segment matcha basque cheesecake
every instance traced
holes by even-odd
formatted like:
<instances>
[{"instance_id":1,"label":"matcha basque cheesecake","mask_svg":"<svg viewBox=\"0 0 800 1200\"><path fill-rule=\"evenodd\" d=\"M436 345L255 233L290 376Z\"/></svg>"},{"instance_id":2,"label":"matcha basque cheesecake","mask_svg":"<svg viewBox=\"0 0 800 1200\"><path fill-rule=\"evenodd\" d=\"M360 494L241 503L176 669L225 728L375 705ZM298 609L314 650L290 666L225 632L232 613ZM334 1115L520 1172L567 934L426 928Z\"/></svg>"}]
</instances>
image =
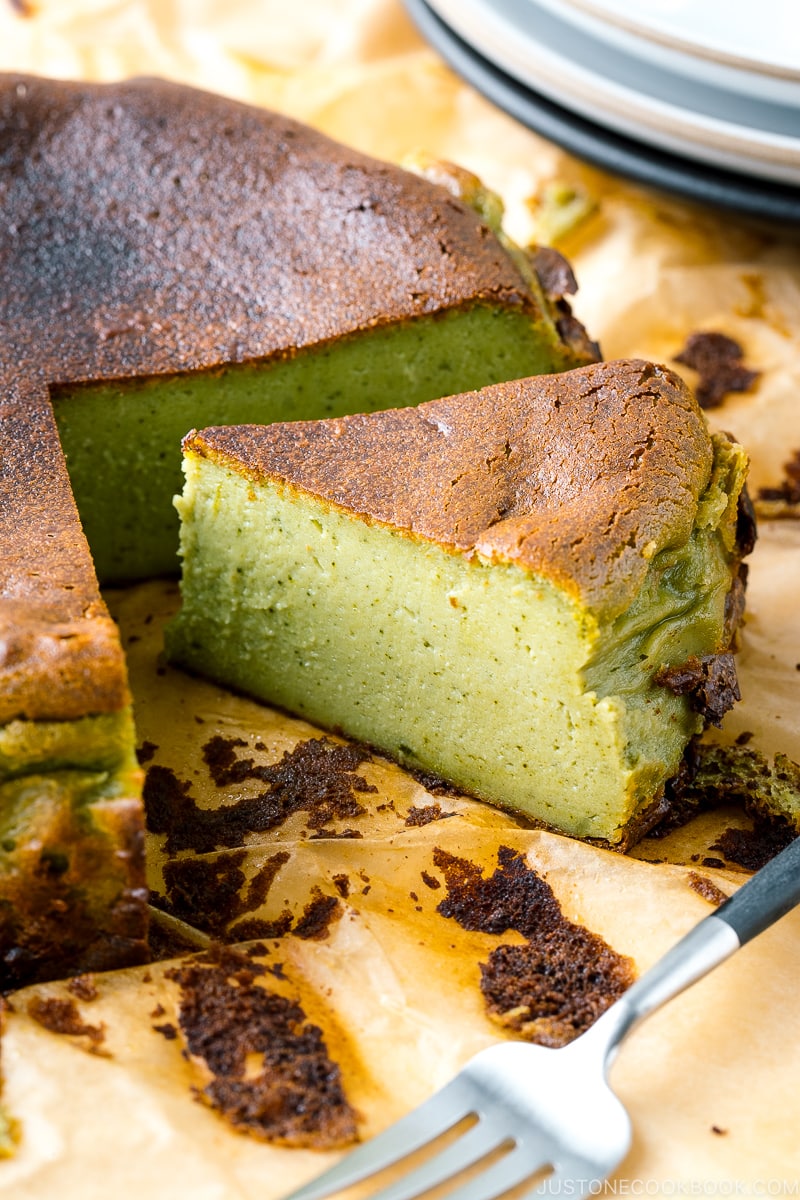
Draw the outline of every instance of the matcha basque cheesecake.
<instances>
[{"instance_id":1,"label":"matcha basque cheesecake","mask_svg":"<svg viewBox=\"0 0 800 1200\"><path fill-rule=\"evenodd\" d=\"M624 848L665 813L664 784L678 772L688 742L709 720L717 722L738 695L731 645L741 613L742 561L752 536L742 489L747 462L740 445L710 433L693 397L677 375L652 364L626 360L502 384L412 407L310 422L204 429L184 441L186 486L180 499L183 606L168 632L168 651L178 662L322 725L379 748L407 767L435 773L474 795L571 834Z\"/></svg>"},{"instance_id":2,"label":"matcha basque cheesecake","mask_svg":"<svg viewBox=\"0 0 800 1200\"><path fill-rule=\"evenodd\" d=\"M291 120L181 86L152 80L97 85L6 75L0 78L0 926L0 986L142 960L147 952L140 781L124 655L97 585L177 571L178 524L171 497L181 488L180 440L192 426L318 418L408 404L518 376L569 369L598 357L558 290L563 273L516 250L500 231L498 203L470 175L434 163L415 173L366 158Z\"/></svg>"}]
</instances>

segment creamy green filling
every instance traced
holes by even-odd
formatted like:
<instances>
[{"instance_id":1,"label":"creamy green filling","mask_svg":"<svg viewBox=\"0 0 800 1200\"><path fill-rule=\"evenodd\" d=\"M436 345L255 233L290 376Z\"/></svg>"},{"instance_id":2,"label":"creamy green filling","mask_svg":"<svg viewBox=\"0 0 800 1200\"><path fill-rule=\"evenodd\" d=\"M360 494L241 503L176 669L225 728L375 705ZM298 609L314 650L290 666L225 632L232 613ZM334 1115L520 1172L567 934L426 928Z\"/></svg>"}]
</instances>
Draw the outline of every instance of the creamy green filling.
<instances>
[{"instance_id":1,"label":"creamy green filling","mask_svg":"<svg viewBox=\"0 0 800 1200\"><path fill-rule=\"evenodd\" d=\"M183 610L168 632L168 651L175 660L322 725L382 748L404 764L437 772L472 794L528 814L577 836L619 840L625 827L677 768L687 740L702 724L686 700L652 684L652 671L719 648L730 579L729 548L736 505L724 491L736 474L717 469L699 508L700 522L687 543L654 556L642 592L626 613L607 625L549 581L509 566L489 566L348 515L274 485L257 485L215 463L189 455L182 500ZM714 488L724 500L712 522L706 521Z\"/></svg>"},{"instance_id":2,"label":"creamy green filling","mask_svg":"<svg viewBox=\"0 0 800 1200\"><path fill-rule=\"evenodd\" d=\"M73 769L95 773L133 770L137 765L134 751L135 737L132 714L128 708L118 712L97 715L69 721L41 721L13 720L0 728L0 784L17 777L58 770Z\"/></svg>"},{"instance_id":3,"label":"creamy green filling","mask_svg":"<svg viewBox=\"0 0 800 1200\"><path fill-rule=\"evenodd\" d=\"M171 499L182 487L180 440L190 429L217 424L257 423L316 418L416 404L429 399L509 379L563 369L575 365L548 315L534 324L528 316L511 308L481 306L376 329L266 363L231 366L210 372L88 385L66 385L53 390L54 410L76 500L100 581L108 583L177 572L178 525Z\"/></svg>"},{"instance_id":4,"label":"creamy green filling","mask_svg":"<svg viewBox=\"0 0 800 1200\"><path fill-rule=\"evenodd\" d=\"M140 774L134 750L135 738L131 710L68 721L13 721L0 728L0 865L19 854L23 843L32 853L44 850L77 820L97 832L97 816L105 802L138 797L140 790ZM109 875L117 870L109 865Z\"/></svg>"}]
</instances>

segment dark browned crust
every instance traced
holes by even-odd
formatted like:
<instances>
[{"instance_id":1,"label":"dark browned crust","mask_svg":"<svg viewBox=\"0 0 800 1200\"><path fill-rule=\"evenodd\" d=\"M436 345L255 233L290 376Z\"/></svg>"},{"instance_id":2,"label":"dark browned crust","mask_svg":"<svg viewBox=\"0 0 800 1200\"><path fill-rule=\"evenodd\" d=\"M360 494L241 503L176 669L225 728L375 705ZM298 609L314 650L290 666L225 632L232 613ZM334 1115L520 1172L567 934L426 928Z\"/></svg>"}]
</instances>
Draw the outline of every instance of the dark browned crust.
<instances>
[{"instance_id":1,"label":"dark browned crust","mask_svg":"<svg viewBox=\"0 0 800 1200\"><path fill-rule=\"evenodd\" d=\"M201 1097L236 1129L281 1145L330 1149L348 1144L356 1139L356 1119L344 1090L339 1067L331 1060L321 1029L309 1023L299 1003L255 983L255 977L265 972L243 954L215 948L211 953L167 972L180 986L179 1028L190 1053L202 1060L213 1078L202 1090ZM255 1055L261 1058L262 1069L257 1073L251 1068Z\"/></svg>"},{"instance_id":2,"label":"dark browned crust","mask_svg":"<svg viewBox=\"0 0 800 1200\"><path fill-rule=\"evenodd\" d=\"M147 828L153 834L166 834L165 853L172 854L187 850L203 855L221 847L232 848L244 845L247 834L275 829L296 813L305 811L307 830L322 831L331 820L354 819L366 811L356 796L377 793L377 788L355 772L370 757L368 749L351 743L340 744L323 737L300 742L290 751L286 751L277 763L257 765L251 757L237 758L235 751L244 741L215 736L204 746L204 757L217 786L253 781L264 786L260 792L214 808L200 808L191 795L191 783L179 780L171 769L154 764L145 773L144 796Z\"/></svg>"},{"instance_id":3,"label":"dark browned crust","mask_svg":"<svg viewBox=\"0 0 800 1200\"><path fill-rule=\"evenodd\" d=\"M698 497L709 479L713 451L704 418L682 380L665 368L635 360L601 363L566 373L506 383L410 408L315 422L209 429L187 436L185 451L213 459L257 481L273 480L374 521L490 561L506 561L553 579L599 615L610 617L624 610L640 590L652 554L660 547L685 541L692 530Z\"/></svg>"},{"instance_id":4,"label":"dark browned crust","mask_svg":"<svg viewBox=\"0 0 800 1200\"><path fill-rule=\"evenodd\" d=\"M756 814L753 817L753 828L748 830L737 827L731 827L724 831L709 849L720 851L727 863L733 863L751 872L757 871L790 844L799 835L790 821L774 817L766 817Z\"/></svg>"},{"instance_id":5,"label":"dark browned crust","mask_svg":"<svg viewBox=\"0 0 800 1200\"><path fill-rule=\"evenodd\" d=\"M85 1037L93 1048L100 1046L105 1038L105 1029L103 1025L95 1026L85 1023L73 999L59 997L36 995L29 1000L27 1007L28 1015L39 1024L51 1032L76 1037Z\"/></svg>"},{"instance_id":6,"label":"dark browned crust","mask_svg":"<svg viewBox=\"0 0 800 1200\"><path fill-rule=\"evenodd\" d=\"M350 151L290 119L171 83L145 79L103 85L0 75L0 137L3 159L0 193L4 227L0 269L0 325L10 333L0 348L0 720L62 718L119 710L127 699L124 661L101 599L71 496L50 406L48 385L215 369L219 364L262 360L380 325L481 303L501 304L540 316L539 303L498 241L470 207L424 179Z\"/></svg>"},{"instance_id":7,"label":"dark browned crust","mask_svg":"<svg viewBox=\"0 0 800 1200\"><path fill-rule=\"evenodd\" d=\"M292 932L296 936L304 940L325 940L328 936L331 924L342 916L343 910L340 900L336 897L324 894L317 887L314 894L305 907Z\"/></svg>"},{"instance_id":8,"label":"dark browned crust","mask_svg":"<svg viewBox=\"0 0 800 1200\"><path fill-rule=\"evenodd\" d=\"M728 899L728 895L711 880L695 871L690 871L687 878L690 888L714 907L718 907Z\"/></svg>"},{"instance_id":9,"label":"dark browned crust","mask_svg":"<svg viewBox=\"0 0 800 1200\"><path fill-rule=\"evenodd\" d=\"M42 720L79 718L86 715L119 711L130 702L124 660L117 631L98 592L88 548L80 526L60 448L53 414L47 398L18 381L10 384L0 368L0 724L17 717ZM0 364L6 355L0 346Z\"/></svg>"},{"instance_id":10,"label":"dark browned crust","mask_svg":"<svg viewBox=\"0 0 800 1200\"><path fill-rule=\"evenodd\" d=\"M756 495L759 506L767 506L767 515L800 517L800 449L795 449L789 459L784 465L784 478L778 486L761 487Z\"/></svg>"},{"instance_id":11,"label":"dark browned crust","mask_svg":"<svg viewBox=\"0 0 800 1200\"><path fill-rule=\"evenodd\" d=\"M635 979L632 961L613 950L600 936L566 918L549 884L513 849L502 845L498 850L498 868L487 878L476 864L437 848L434 852L434 863L444 876L448 894L436 907L440 914L454 919L464 928L500 936L512 929L526 938L525 944L502 944L491 951L488 961L480 964L481 989L489 1016L518 1036L552 1047L562 1046L586 1030Z\"/></svg>"},{"instance_id":12,"label":"dark browned crust","mask_svg":"<svg viewBox=\"0 0 800 1200\"><path fill-rule=\"evenodd\" d=\"M72 995L85 1002L90 1002L98 997L99 994L93 974L88 973L75 976L67 982L67 989Z\"/></svg>"},{"instance_id":13,"label":"dark browned crust","mask_svg":"<svg viewBox=\"0 0 800 1200\"><path fill-rule=\"evenodd\" d=\"M760 372L744 366L742 347L738 342L724 334L712 331L700 331L690 334L683 349L675 356L675 361L688 366L699 373L695 391L701 408L709 409L721 406L729 392L747 392L760 377Z\"/></svg>"},{"instance_id":14,"label":"dark browned crust","mask_svg":"<svg viewBox=\"0 0 800 1200\"><path fill-rule=\"evenodd\" d=\"M166 862L163 871L165 895L153 897L153 903L160 909L221 941L239 940L242 918L262 906L277 875L290 858L288 851L279 851L267 858L248 880L242 868L247 857L245 849L197 857L174 858ZM255 935L275 937L287 932L292 922L291 914L284 914L276 921L270 922L270 931ZM234 933L230 929L234 922L239 922Z\"/></svg>"},{"instance_id":15,"label":"dark browned crust","mask_svg":"<svg viewBox=\"0 0 800 1200\"><path fill-rule=\"evenodd\" d=\"M665 687L677 696L688 696L693 709L702 715L708 724L719 727L724 716L741 697L733 653L726 652L701 657L692 656L684 663L671 667L661 668L652 679L656 685Z\"/></svg>"},{"instance_id":16,"label":"dark browned crust","mask_svg":"<svg viewBox=\"0 0 800 1200\"><path fill-rule=\"evenodd\" d=\"M412 806L406 815L404 823L406 827L422 827L433 822L456 816L456 813L443 811L441 805L437 802L432 804L423 806Z\"/></svg>"}]
</instances>

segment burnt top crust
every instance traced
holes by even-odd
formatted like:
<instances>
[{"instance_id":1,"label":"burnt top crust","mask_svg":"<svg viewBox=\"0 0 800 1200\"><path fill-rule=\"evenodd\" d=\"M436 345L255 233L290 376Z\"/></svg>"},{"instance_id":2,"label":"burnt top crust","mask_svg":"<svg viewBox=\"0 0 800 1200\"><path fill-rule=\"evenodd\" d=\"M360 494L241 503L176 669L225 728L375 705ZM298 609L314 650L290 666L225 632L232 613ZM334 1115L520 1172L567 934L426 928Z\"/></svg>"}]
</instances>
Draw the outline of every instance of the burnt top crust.
<instances>
[{"instance_id":1,"label":"burnt top crust","mask_svg":"<svg viewBox=\"0 0 800 1200\"><path fill-rule=\"evenodd\" d=\"M208 429L186 437L186 451L215 459L252 478L274 480L312 494L350 512L489 561L510 562L553 579L598 613L613 615L625 609L640 588L652 554L661 547L686 541L692 529L699 495L709 477L713 451L703 416L685 384L666 368L628 360L597 364L566 373L506 383L404 409L316 422Z\"/></svg>"},{"instance_id":2,"label":"burnt top crust","mask_svg":"<svg viewBox=\"0 0 800 1200\"><path fill-rule=\"evenodd\" d=\"M435 184L342 147L292 120L172 83L144 79L99 86L10 75L0 79L0 407L0 719L70 719L92 712L117 711L128 699L123 657L103 603L73 502L49 400L48 385L211 369L220 364L265 359L384 323L491 300L540 316L541 301L473 210Z\"/></svg>"}]
</instances>

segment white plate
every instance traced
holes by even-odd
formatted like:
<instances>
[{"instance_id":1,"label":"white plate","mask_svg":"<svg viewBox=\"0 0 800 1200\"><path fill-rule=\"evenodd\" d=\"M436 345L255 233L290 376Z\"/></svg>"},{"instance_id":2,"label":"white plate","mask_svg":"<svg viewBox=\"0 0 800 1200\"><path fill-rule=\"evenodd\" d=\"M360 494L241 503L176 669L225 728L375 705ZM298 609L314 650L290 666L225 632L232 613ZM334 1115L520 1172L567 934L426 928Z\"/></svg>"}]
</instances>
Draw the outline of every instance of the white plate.
<instances>
[{"instance_id":1,"label":"white plate","mask_svg":"<svg viewBox=\"0 0 800 1200\"><path fill-rule=\"evenodd\" d=\"M681 0L563 0L560 8L577 10L606 24L612 24L640 38L673 47L683 53L761 74L768 74L800 82L800 9L796 0Z\"/></svg>"},{"instance_id":2,"label":"white plate","mask_svg":"<svg viewBox=\"0 0 800 1200\"><path fill-rule=\"evenodd\" d=\"M733 171L800 186L800 122L797 109L730 94L653 67L563 21L532 0L429 0L430 7L458 34L484 56L530 88L594 122L664 150Z\"/></svg>"},{"instance_id":3,"label":"white plate","mask_svg":"<svg viewBox=\"0 0 800 1200\"><path fill-rule=\"evenodd\" d=\"M766 0L766 18L761 22L762 6L749 3L737 5L726 0L725 10L734 31L741 35L744 15L752 26L749 46L759 48L759 37L774 38L775 30L787 25L782 65L754 55L747 59L742 52L747 46L731 40L731 27L718 27L718 42L711 44L715 29L711 18L722 8L716 0L697 0L690 6L679 0L660 0L660 4L641 0L638 9L609 0L607 4L595 0L534 0L540 5L593 36L658 67L709 85L765 101L800 107L800 8L796 9L795 28L789 29L785 19L774 26L769 25L771 9L789 9L784 1ZM650 15L656 18L682 16L685 23L668 32L663 18L653 29L641 22ZM703 40L692 40L692 17L700 26L698 34ZM765 55L776 49L769 41L762 47ZM669 2L671 11L663 14ZM733 45L740 53L731 53Z\"/></svg>"}]
</instances>

